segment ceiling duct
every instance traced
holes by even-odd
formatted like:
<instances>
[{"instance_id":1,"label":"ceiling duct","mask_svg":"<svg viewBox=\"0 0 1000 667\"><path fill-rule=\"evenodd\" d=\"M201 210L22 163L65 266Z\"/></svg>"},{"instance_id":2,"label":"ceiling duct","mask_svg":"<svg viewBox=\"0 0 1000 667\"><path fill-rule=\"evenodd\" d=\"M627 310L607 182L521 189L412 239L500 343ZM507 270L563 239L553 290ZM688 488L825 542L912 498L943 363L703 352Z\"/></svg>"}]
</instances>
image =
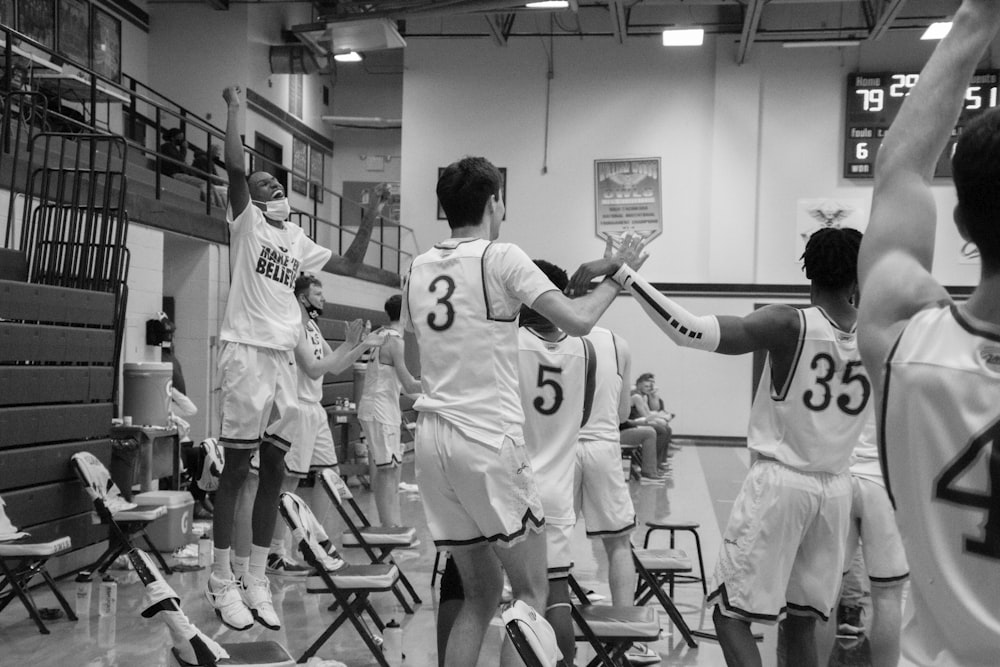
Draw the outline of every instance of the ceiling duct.
<instances>
[{"instance_id":1,"label":"ceiling duct","mask_svg":"<svg viewBox=\"0 0 1000 667\"><path fill-rule=\"evenodd\" d=\"M269 54L270 70L272 74L311 74L326 71L325 67L321 65L316 55L310 47L303 44L282 44L270 46ZM322 62L326 65L328 60L322 57Z\"/></svg>"},{"instance_id":2,"label":"ceiling duct","mask_svg":"<svg viewBox=\"0 0 1000 667\"><path fill-rule=\"evenodd\" d=\"M292 27L291 31L304 43L309 45L315 53L324 56L353 51L361 53L391 49L403 48L407 45L391 19L371 19L305 24Z\"/></svg>"}]
</instances>

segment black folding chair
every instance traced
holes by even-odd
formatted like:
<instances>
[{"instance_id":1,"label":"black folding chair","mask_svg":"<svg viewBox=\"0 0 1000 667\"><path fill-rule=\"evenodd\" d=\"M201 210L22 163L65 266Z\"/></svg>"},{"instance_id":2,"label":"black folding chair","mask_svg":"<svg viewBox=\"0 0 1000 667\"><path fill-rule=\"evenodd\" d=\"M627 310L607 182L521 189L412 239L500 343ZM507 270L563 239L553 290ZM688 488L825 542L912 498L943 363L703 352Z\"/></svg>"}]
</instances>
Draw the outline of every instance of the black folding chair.
<instances>
[{"instance_id":1,"label":"black folding chair","mask_svg":"<svg viewBox=\"0 0 1000 667\"><path fill-rule=\"evenodd\" d=\"M589 643L595 652L594 658L588 663L588 667L629 667L625 655L633 643L658 641L660 634L659 616L654 608L643 606L592 605L585 591L571 574L568 580L571 589L580 602L571 604L571 614L577 629L575 641Z\"/></svg>"}]
</instances>

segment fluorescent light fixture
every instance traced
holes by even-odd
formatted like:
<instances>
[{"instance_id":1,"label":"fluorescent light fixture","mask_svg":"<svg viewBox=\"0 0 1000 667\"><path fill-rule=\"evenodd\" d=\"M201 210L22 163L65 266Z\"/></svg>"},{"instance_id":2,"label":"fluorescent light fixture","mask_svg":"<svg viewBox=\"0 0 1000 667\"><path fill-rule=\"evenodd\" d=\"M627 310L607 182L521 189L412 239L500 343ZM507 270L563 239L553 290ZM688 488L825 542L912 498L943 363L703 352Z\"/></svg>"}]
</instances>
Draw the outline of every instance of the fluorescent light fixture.
<instances>
[{"instance_id":1,"label":"fluorescent light fixture","mask_svg":"<svg viewBox=\"0 0 1000 667\"><path fill-rule=\"evenodd\" d=\"M949 32L952 26L952 22L933 22L926 30L921 37L921 40L939 40L945 37Z\"/></svg>"},{"instance_id":2,"label":"fluorescent light fixture","mask_svg":"<svg viewBox=\"0 0 1000 667\"><path fill-rule=\"evenodd\" d=\"M783 42L783 48L809 48L832 47L855 47L860 45L860 40L820 40L816 41Z\"/></svg>"},{"instance_id":3,"label":"fluorescent light fixture","mask_svg":"<svg viewBox=\"0 0 1000 667\"><path fill-rule=\"evenodd\" d=\"M528 2L525 6L532 9L561 9L568 8L569 4L568 0L542 0L534 2Z\"/></svg>"},{"instance_id":4,"label":"fluorescent light fixture","mask_svg":"<svg viewBox=\"0 0 1000 667\"><path fill-rule=\"evenodd\" d=\"M663 31L662 36L662 42L664 46L694 46L703 44L704 34L704 29L700 28L690 28L688 29L668 29Z\"/></svg>"},{"instance_id":5,"label":"fluorescent light fixture","mask_svg":"<svg viewBox=\"0 0 1000 667\"><path fill-rule=\"evenodd\" d=\"M362 55L354 51L348 51L350 52L335 54L334 59L339 62L362 62Z\"/></svg>"}]
</instances>

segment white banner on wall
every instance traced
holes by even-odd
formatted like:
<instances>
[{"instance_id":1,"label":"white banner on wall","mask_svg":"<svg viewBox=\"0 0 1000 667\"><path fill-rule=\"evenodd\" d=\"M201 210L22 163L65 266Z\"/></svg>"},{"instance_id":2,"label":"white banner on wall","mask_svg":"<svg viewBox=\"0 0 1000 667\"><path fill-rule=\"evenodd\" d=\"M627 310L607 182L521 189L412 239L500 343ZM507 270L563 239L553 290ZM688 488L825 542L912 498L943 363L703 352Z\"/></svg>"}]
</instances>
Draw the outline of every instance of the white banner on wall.
<instances>
[{"instance_id":1,"label":"white banner on wall","mask_svg":"<svg viewBox=\"0 0 1000 667\"><path fill-rule=\"evenodd\" d=\"M828 199L801 199L797 200L796 221L796 250L794 260L798 262L805 249L806 242L812 234L820 229L830 227L836 228L847 227L864 232L868 224L870 209L870 200L866 199L826 198Z\"/></svg>"},{"instance_id":2,"label":"white banner on wall","mask_svg":"<svg viewBox=\"0 0 1000 667\"><path fill-rule=\"evenodd\" d=\"M652 238L662 233L662 207L660 158L595 160L595 232L600 239L630 231Z\"/></svg>"}]
</instances>

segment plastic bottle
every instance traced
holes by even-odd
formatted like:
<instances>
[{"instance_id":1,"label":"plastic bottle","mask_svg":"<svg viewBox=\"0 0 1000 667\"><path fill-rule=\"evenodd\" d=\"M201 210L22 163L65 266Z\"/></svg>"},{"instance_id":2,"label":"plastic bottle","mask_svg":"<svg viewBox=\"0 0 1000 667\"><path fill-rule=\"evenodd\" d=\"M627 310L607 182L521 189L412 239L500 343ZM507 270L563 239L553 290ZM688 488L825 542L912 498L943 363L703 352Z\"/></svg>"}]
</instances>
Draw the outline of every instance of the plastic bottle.
<instances>
[{"instance_id":1,"label":"plastic bottle","mask_svg":"<svg viewBox=\"0 0 1000 667\"><path fill-rule=\"evenodd\" d=\"M92 574L88 571L80 571L75 579L76 585L76 589L75 612L78 617L85 617L89 616L92 596Z\"/></svg>"},{"instance_id":2,"label":"plastic bottle","mask_svg":"<svg viewBox=\"0 0 1000 667\"><path fill-rule=\"evenodd\" d=\"M117 584L113 578L109 575L105 575L101 582L100 588L99 611L99 615L103 617L108 616L114 616L117 612Z\"/></svg>"},{"instance_id":3,"label":"plastic bottle","mask_svg":"<svg viewBox=\"0 0 1000 667\"><path fill-rule=\"evenodd\" d=\"M199 548L199 565L203 567L208 567L212 565L214 552L213 549L213 541L209 535L205 532L200 538L198 542Z\"/></svg>"},{"instance_id":4,"label":"plastic bottle","mask_svg":"<svg viewBox=\"0 0 1000 667\"><path fill-rule=\"evenodd\" d=\"M387 623L383 633L383 640L382 647L386 662L392 667L397 667L401 666L403 661L402 646L402 630L400 625L395 620L391 620Z\"/></svg>"}]
</instances>

